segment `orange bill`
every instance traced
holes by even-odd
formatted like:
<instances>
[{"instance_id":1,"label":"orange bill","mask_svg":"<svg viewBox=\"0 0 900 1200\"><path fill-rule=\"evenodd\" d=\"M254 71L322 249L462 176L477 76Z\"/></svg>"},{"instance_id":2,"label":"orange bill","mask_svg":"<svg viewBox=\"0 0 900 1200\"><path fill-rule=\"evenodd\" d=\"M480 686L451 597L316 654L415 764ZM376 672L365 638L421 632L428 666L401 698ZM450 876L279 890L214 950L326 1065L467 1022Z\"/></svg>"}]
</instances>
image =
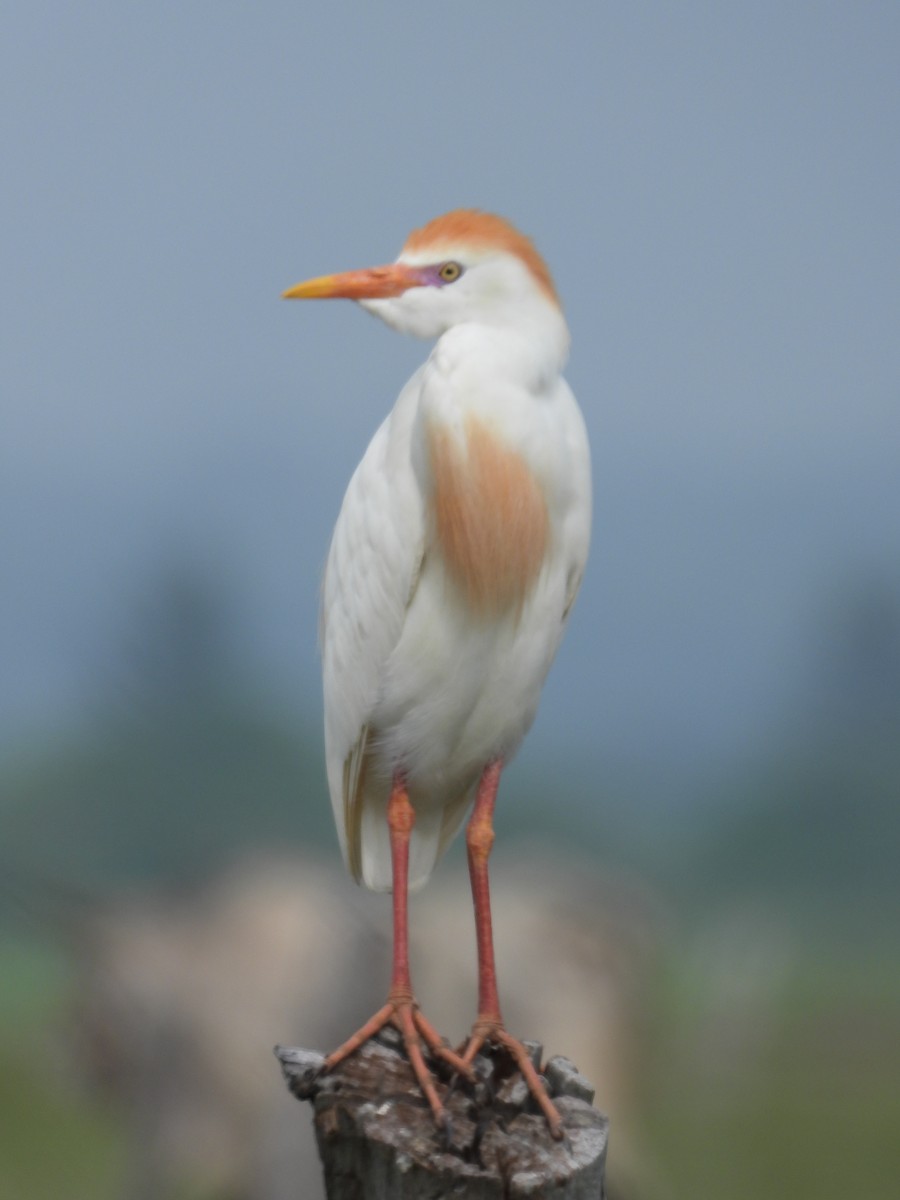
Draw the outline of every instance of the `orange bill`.
<instances>
[{"instance_id":1,"label":"orange bill","mask_svg":"<svg viewBox=\"0 0 900 1200\"><path fill-rule=\"evenodd\" d=\"M289 299L344 298L356 300L396 297L412 287L420 286L425 282L421 269L399 263L318 277L300 283L282 293L282 298Z\"/></svg>"}]
</instances>

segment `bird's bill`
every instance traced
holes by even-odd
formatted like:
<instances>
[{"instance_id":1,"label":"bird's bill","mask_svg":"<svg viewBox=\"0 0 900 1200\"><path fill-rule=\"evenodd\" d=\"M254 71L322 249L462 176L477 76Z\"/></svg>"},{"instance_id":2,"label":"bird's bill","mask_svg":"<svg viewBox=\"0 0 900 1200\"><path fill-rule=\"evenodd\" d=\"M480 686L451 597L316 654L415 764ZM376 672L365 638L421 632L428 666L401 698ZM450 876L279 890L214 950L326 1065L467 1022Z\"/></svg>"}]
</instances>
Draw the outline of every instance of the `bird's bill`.
<instances>
[{"instance_id":1,"label":"bird's bill","mask_svg":"<svg viewBox=\"0 0 900 1200\"><path fill-rule=\"evenodd\" d=\"M405 264L395 263L388 265L318 277L300 283L283 292L282 298L291 299L344 298L355 300L361 300L396 297L412 287L421 286L424 281L420 270Z\"/></svg>"}]
</instances>

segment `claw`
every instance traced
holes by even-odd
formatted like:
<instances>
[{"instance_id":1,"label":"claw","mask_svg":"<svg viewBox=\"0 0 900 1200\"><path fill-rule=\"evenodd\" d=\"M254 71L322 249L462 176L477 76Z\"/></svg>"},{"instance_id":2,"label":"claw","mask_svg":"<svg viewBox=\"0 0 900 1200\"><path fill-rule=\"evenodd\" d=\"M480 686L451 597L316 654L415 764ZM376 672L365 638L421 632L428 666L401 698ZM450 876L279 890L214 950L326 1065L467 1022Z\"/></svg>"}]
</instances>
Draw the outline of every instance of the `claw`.
<instances>
[{"instance_id":1,"label":"claw","mask_svg":"<svg viewBox=\"0 0 900 1200\"><path fill-rule=\"evenodd\" d=\"M433 1055L444 1060L456 1073L474 1081L474 1073L469 1065L449 1048L448 1044L420 1012L414 1000L407 995L395 998L390 997L385 1005L356 1032L327 1057L319 1068L320 1074L328 1072L351 1055L386 1025L391 1024L399 1031L416 1080L432 1111L436 1125L448 1139L449 1117L438 1094L434 1079L425 1062L421 1047L423 1040Z\"/></svg>"},{"instance_id":2,"label":"claw","mask_svg":"<svg viewBox=\"0 0 900 1200\"><path fill-rule=\"evenodd\" d=\"M462 1056L464 1061L471 1063L477 1053L486 1042L493 1042L503 1047L511 1054L531 1093L546 1119L549 1131L554 1140L562 1140L564 1136L562 1119L532 1061L530 1053L523 1043L508 1033L501 1020L495 1018L487 1019L480 1017L476 1022L468 1044Z\"/></svg>"}]
</instances>

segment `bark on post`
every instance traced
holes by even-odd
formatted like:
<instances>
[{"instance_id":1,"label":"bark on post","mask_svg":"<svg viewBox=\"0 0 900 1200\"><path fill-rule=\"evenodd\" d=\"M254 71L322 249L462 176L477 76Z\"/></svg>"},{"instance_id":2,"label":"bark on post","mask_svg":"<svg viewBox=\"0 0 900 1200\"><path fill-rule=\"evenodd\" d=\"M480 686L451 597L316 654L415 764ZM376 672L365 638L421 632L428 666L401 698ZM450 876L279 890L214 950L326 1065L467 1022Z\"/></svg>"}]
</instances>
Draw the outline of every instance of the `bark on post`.
<instances>
[{"instance_id":1,"label":"bark on post","mask_svg":"<svg viewBox=\"0 0 900 1200\"><path fill-rule=\"evenodd\" d=\"M473 1087L461 1080L442 1095L451 1120L449 1135L439 1133L392 1028L387 1028L327 1076L318 1075L323 1056L308 1050L275 1047L286 1080L293 1095L313 1103L315 1129L329 1200L522 1200L602 1200L609 1120L591 1106L594 1091L566 1058L552 1058L543 1069L551 1093L564 1121L565 1138L558 1143L551 1138L543 1117L535 1110L525 1084L504 1051L488 1048L474 1062L480 1082ZM535 1043L528 1043L539 1070L542 1048ZM297 1197L304 1195L303 1181L298 1181ZM437 1074L446 1081L439 1065L432 1064Z\"/></svg>"}]
</instances>

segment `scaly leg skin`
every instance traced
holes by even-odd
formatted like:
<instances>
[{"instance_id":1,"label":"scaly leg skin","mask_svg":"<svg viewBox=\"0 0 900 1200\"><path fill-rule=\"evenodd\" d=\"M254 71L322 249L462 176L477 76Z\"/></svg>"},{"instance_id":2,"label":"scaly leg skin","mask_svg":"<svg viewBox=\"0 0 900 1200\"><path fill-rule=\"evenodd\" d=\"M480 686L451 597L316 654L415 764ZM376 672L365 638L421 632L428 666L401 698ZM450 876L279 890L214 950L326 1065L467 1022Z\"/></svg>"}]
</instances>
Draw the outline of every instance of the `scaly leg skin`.
<instances>
[{"instance_id":1,"label":"scaly leg skin","mask_svg":"<svg viewBox=\"0 0 900 1200\"><path fill-rule=\"evenodd\" d=\"M478 1015L462 1057L465 1064L471 1064L485 1042L493 1042L502 1046L512 1055L532 1094L546 1118L552 1138L559 1140L563 1137L562 1120L522 1043L507 1032L500 1012L493 945L488 866L489 855L494 841L493 812L503 764L498 760L488 765L481 777L472 814L466 832L467 853L475 914L479 983Z\"/></svg>"},{"instance_id":2,"label":"scaly leg skin","mask_svg":"<svg viewBox=\"0 0 900 1200\"><path fill-rule=\"evenodd\" d=\"M456 1071L470 1080L475 1079L471 1063L453 1052L419 1011L411 987L408 945L408 869L409 841L416 815L409 801L404 778L399 772L394 778L387 813L391 841L393 886L393 960L391 984L386 1004L353 1035L325 1059L322 1070L328 1072L355 1051L389 1022L401 1033L415 1077L432 1110L436 1123L442 1128L447 1129L447 1115L423 1056L421 1042L425 1042L434 1055L443 1059Z\"/></svg>"}]
</instances>

